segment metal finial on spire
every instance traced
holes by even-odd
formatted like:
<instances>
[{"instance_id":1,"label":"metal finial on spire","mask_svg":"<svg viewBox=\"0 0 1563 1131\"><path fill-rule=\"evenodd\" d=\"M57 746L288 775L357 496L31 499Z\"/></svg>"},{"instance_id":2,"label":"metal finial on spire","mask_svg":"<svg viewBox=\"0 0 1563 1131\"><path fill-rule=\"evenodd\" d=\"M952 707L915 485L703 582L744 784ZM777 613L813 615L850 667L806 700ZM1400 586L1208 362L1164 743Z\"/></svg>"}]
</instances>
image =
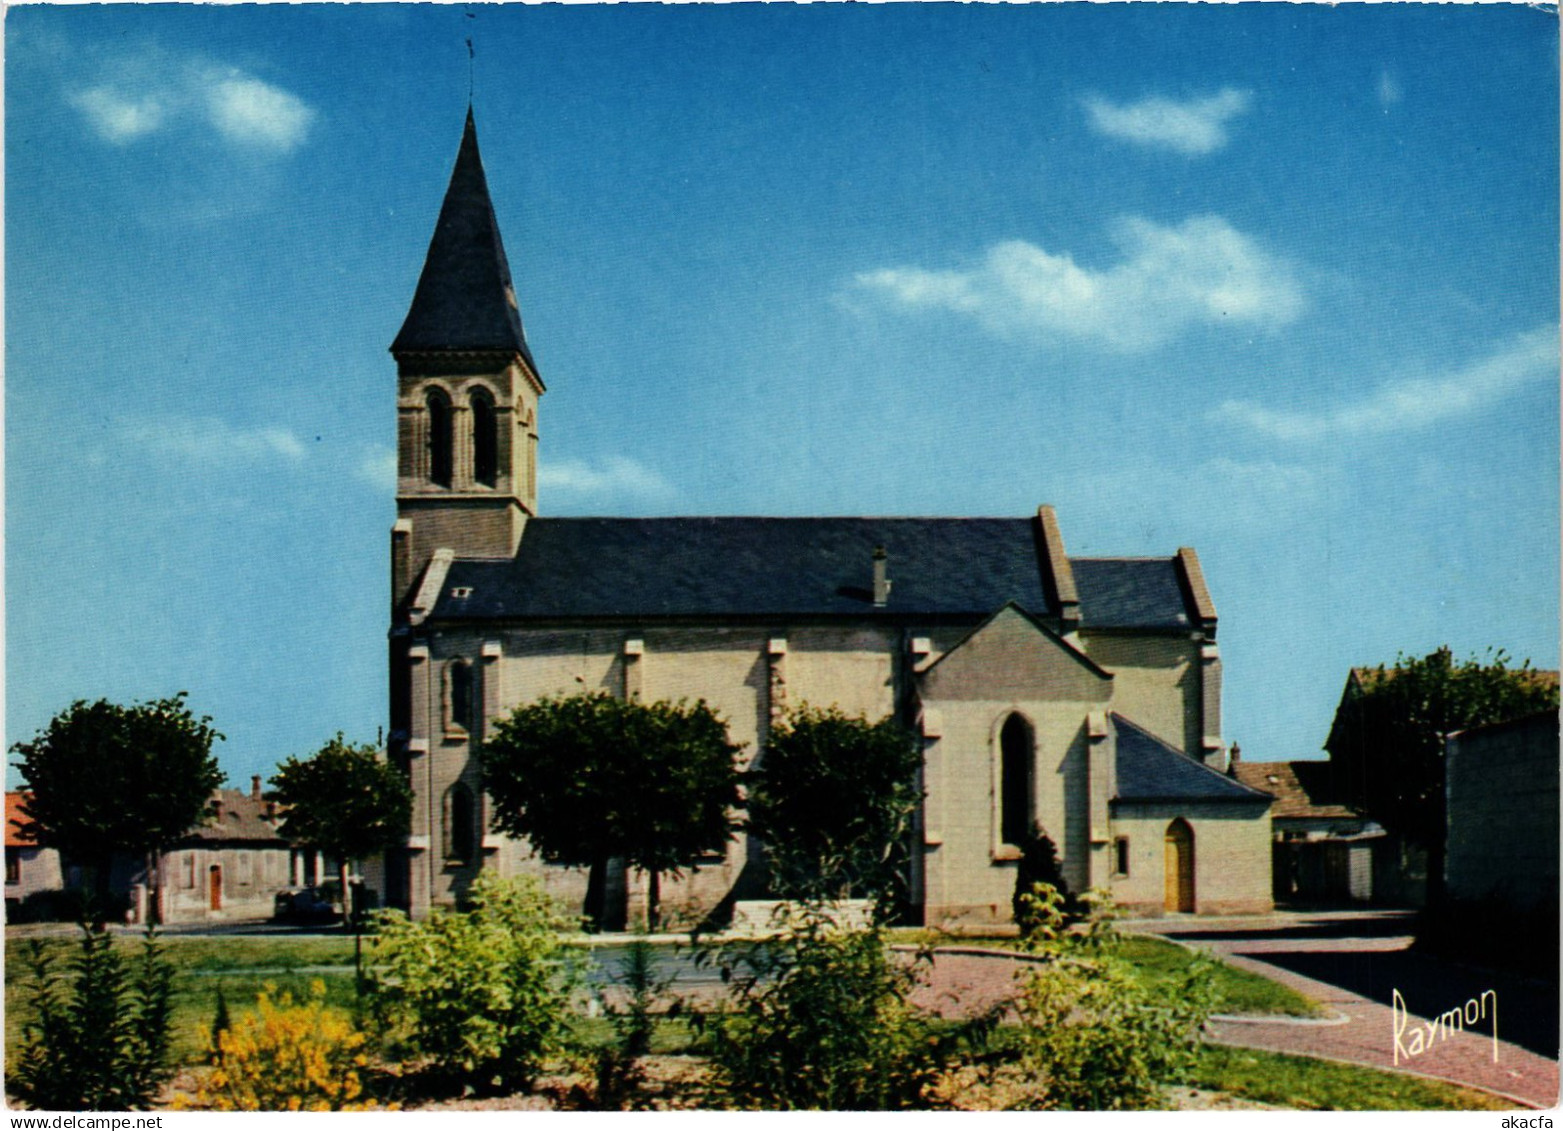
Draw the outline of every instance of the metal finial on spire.
<instances>
[{"instance_id":1,"label":"metal finial on spire","mask_svg":"<svg viewBox=\"0 0 1563 1131\"><path fill-rule=\"evenodd\" d=\"M474 92L475 57L475 51L473 37L469 34L465 40L469 55L469 107L473 100ZM475 13L470 10L464 12L466 20L475 20Z\"/></svg>"}]
</instances>

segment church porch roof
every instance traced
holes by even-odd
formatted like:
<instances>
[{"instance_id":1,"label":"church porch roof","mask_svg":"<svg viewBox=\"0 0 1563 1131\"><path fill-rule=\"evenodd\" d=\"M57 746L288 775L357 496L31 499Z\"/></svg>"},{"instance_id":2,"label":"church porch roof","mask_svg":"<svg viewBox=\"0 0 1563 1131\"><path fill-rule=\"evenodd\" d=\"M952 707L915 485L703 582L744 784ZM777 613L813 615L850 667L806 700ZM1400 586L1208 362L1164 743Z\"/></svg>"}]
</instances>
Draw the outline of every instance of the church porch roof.
<instances>
[{"instance_id":1,"label":"church porch roof","mask_svg":"<svg viewBox=\"0 0 1563 1131\"><path fill-rule=\"evenodd\" d=\"M1117 792L1113 800L1131 802L1268 802L1272 794L1241 783L1199 762L1116 712L1109 715L1116 737Z\"/></svg>"}]
</instances>

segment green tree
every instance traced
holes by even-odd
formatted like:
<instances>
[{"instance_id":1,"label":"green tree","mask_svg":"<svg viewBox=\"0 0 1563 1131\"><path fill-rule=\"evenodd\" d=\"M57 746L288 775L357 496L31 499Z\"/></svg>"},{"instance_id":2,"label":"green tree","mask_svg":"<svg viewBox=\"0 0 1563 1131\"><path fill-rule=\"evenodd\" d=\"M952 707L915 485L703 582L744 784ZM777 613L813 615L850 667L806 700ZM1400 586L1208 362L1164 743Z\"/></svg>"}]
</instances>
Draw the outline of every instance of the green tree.
<instances>
[{"instance_id":1,"label":"green tree","mask_svg":"<svg viewBox=\"0 0 1563 1131\"><path fill-rule=\"evenodd\" d=\"M211 745L223 737L210 726L210 717L192 715L183 693L126 707L103 700L73 702L30 741L13 745L26 797L21 810L28 819L22 833L92 868L99 902L106 905L112 856L119 851L146 859L156 908L157 858L162 848L186 834L205 814L212 791L224 781Z\"/></svg>"},{"instance_id":2,"label":"green tree","mask_svg":"<svg viewBox=\"0 0 1563 1131\"><path fill-rule=\"evenodd\" d=\"M344 913L356 930L361 927L361 917L354 906L349 880L350 863L391 847L409 831L413 797L405 776L399 769L382 760L373 746L348 744L340 732L316 752L303 760L293 755L280 764L267 797L281 805L284 817L277 831L290 842L319 850L338 858Z\"/></svg>"},{"instance_id":3,"label":"green tree","mask_svg":"<svg viewBox=\"0 0 1563 1131\"><path fill-rule=\"evenodd\" d=\"M837 899L854 895L886 903L893 896L904 865L906 842L923 796L917 779L922 757L914 737L890 717L875 723L845 715L838 709L818 710L804 707L774 727L756 768L748 774L748 829L765 844L773 885L782 896L807 900Z\"/></svg>"},{"instance_id":4,"label":"green tree","mask_svg":"<svg viewBox=\"0 0 1563 1131\"><path fill-rule=\"evenodd\" d=\"M545 698L519 708L496 723L482 750L485 788L493 802L493 824L504 832L525 837L547 862L590 867L586 913L599 928L606 921L606 878L609 861L617 857L649 874L648 914L655 928L662 874L677 876L700 855L722 851L732 835L739 798L736 760L741 749L729 740L725 724L704 702L643 704L599 693Z\"/></svg>"},{"instance_id":5,"label":"green tree","mask_svg":"<svg viewBox=\"0 0 1563 1131\"><path fill-rule=\"evenodd\" d=\"M1526 662L1513 669L1502 651L1456 663L1450 648L1443 647L1422 658L1399 656L1394 666L1359 671L1338 711L1326 745L1348 798L1388 829L1425 848L1428 854L1428 895L1431 903L1441 898L1445 849L1445 743L1450 734L1471 727L1512 720L1537 712L1559 709L1557 681L1540 677Z\"/></svg>"}]
</instances>

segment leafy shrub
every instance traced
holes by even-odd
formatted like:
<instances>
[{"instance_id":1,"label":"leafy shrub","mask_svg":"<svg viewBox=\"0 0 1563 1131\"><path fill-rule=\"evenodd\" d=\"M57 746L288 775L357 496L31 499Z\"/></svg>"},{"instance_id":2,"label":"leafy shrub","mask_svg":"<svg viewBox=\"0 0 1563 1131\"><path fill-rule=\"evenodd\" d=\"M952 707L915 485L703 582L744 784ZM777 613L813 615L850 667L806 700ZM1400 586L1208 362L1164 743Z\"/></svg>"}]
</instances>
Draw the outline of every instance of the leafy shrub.
<instances>
[{"instance_id":1,"label":"leafy shrub","mask_svg":"<svg viewBox=\"0 0 1563 1131\"><path fill-rule=\"evenodd\" d=\"M104 925L83 920L80 950L70 964L70 973L55 971L53 958L36 939L28 944L28 960L33 976L32 1019L25 1023L15 1069L6 1083L10 1091L33 1108L49 1110L134 1110L147 1108L171 1073L168 1064L173 967L163 957L154 930L147 931L139 958L129 972Z\"/></svg>"},{"instance_id":2,"label":"leafy shrub","mask_svg":"<svg viewBox=\"0 0 1563 1131\"><path fill-rule=\"evenodd\" d=\"M654 947L641 939L631 943L617 970L613 985L622 995L598 990L597 999L614 1032L613 1042L596 1050L591 1063L595 1086L588 1094L584 1090L575 1098L575 1106L590 1110L615 1111L640 1109L647 1106L646 1074L642 1058L649 1052L658 1014L672 1019L682 1011L680 999L666 995L674 976L659 977L655 971Z\"/></svg>"},{"instance_id":3,"label":"leafy shrub","mask_svg":"<svg viewBox=\"0 0 1563 1131\"><path fill-rule=\"evenodd\" d=\"M1064 908L1065 895L1053 885L1037 881L1028 891L1019 893L1014 898L1015 917L1023 948L1034 951L1052 948L1064 937L1067 927L1067 920Z\"/></svg>"},{"instance_id":4,"label":"leafy shrub","mask_svg":"<svg viewBox=\"0 0 1563 1131\"><path fill-rule=\"evenodd\" d=\"M891 960L880 929L846 930L835 928L822 908L809 904L781 937L748 949L740 959L718 958L727 979L737 963L749 971L737 981L737 1008L705 1019L713 1071L713 1097L718 1105L767 1110L888 1110L931 1106L930 1093L952 1058L955 1037L938 1035L929 1019L909 1005L908 996L919 978L915 969Z\"/></svg>"},{"instance_id":5,"label":"leafy shrub","mask_svg":"<svg viewBox=\"0 0 1563 1131\"><path fill-rule=\"evenodd\" d=\"M1015 914L1022 948L1035 952L1068 952L1078 949L1099 952L1111 949L1118 937L1114 924L1120 913L1109 890L1094 887L1072 900L1066 890L1045 882L1036 882L1029 890L1014 896Z\"/></svg>"},{"instance_id":6,"label":"leafy shrub","mask_svg":"<svg viewBox=\"0 0 1563 1131\"><path fill-rule=\"evenodd\" d=\"M1028 924L1026 898L1032 895L1036 884L1048 884L1061 895L1061 906L1066 912L1074 910L1074 902L1062 870L1055 842L1036 824L1022 846L1022 853L1016 868L1016 878L1012 903L1013 918L1025 936Z\"/></svg>"},{"instance_id":7,"label":"leafy shrub","mask_svg":"<svg viewBox=\"0 0 1563 1131\"><path fill-rule=\"evenodd\" d=\"M345 1014L325 1006L325 984L317 979L312 985L310 999L297 1005L286 991L274 1000L275 987L269 985L258 995L256 1012L245 1012L211 1035L216 1065L205 1073L195 1097L177 1096L176 1107L222 1111L360 1111L376 1106L364 1097L359 1070L367 1064L364 1034L355 1029Z\"/></svg>"},{"instance_id":8,"label":"leafy shrub","mask_svg":"<svg viewBox=\"0 0 1563 1131\"><path fill-rule=\"evenodd\" d=\"M1020 1107L1074 1110L1123 1110L1155 1106L1161 1085L1178 1080L1194 1061L1201 1031L1215 993L1207 959L1195 965L1181 988L1161 999L1136 985L1109 959L1092 960L1057 955L1028 976L1016 1005L1020 1023L1017 1062L1034 1086Z\"/></svg>"},{"instance_id":9,"label":"leafy shrub","mask_svg":"<svg viewBox=\"0 0 1563 1131\"><path fill-rule=\"evenodd\" d=\"M528 1086L549 1058L566 1051L570 1020L569 1001L577 973L566 957L558 933L569 925L533 879L500 881L481 876L471 889L469 911L436 911L426 920L414 923L395 913L382 913L371 990L381 1030L391 1046L430 1060L436 1079L480 1091L516 1090Z\"/></svg>"}]
</instances>

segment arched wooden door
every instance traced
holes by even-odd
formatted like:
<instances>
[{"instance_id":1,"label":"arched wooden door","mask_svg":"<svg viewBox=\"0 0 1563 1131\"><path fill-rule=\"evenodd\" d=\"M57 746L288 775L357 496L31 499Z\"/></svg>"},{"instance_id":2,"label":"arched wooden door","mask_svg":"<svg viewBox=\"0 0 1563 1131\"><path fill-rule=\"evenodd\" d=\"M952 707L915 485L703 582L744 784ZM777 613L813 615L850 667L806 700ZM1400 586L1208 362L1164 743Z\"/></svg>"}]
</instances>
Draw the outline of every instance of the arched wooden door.
<instances>
[{"instance_id":1,"label":"arched wooden door","mask_svg":"<svg viewBox=\"0 0 1563 1131\"><path fill-rule=\"evenodd\" d=\"M209 869L209 906L212 911L222 911L222 892L223 882L221 864L212 864Z\"/></svg>"},{"instance_id":2,"label":"arched wooden door","mask_svg":"<svg viewBox=\"0 0 1563 1131\"><path fill-rule=\"evenodd\" d=\"M1191 913L1195 910L1194 850L1194 832L1184 819L1178 818L1169 824L1164 838L1165 852L1164 877L1164 910Z\"/></svg>"}]
</instances>

